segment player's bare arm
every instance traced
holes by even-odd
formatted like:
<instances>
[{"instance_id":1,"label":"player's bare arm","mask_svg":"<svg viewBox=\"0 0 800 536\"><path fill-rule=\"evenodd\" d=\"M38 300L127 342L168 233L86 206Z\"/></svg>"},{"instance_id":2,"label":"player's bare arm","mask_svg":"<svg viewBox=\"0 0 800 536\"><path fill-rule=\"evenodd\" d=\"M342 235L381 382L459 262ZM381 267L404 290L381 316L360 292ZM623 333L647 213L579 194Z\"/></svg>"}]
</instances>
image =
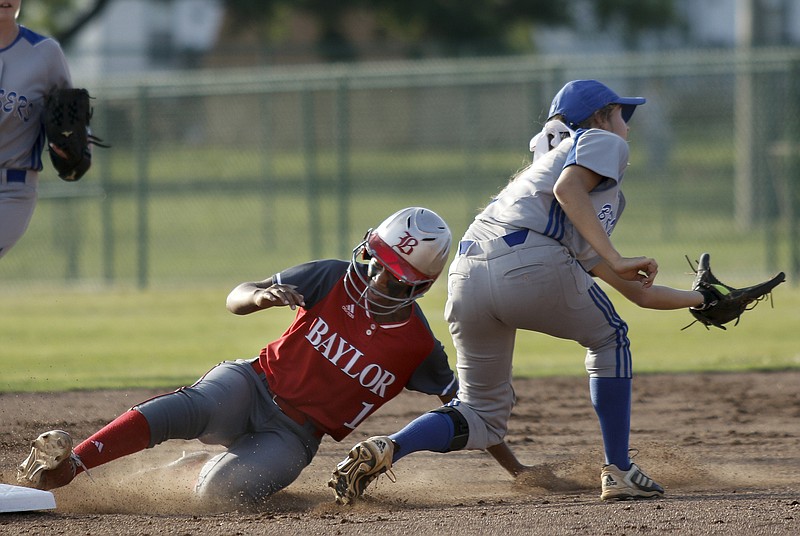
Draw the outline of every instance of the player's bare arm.
<instances>
[{"instance_id":1,"label":"player's bare arm","mask_svg":"<svg viewBox=\"0 0 800 536\"><path fill-rule=\"evenodd\" d=\"M621 278L631 281L637 281L647 287L652 285L658 271L658 265L654 259L645 257L624 257L616 250L596 216L589 194L603 179L600 175L579 165L573 165L565 169L555 183L553 191L556 198L575 227L592 247Z\"/></svg>"},{"instance_id":2,"label":"player's bare arm","mask_svg":"<svg viewBox=\"0 0 800 536\"><path fill-rule=\"evenodd\" d=\"M623 279L606 264L601 262L590 273L604 281L621 293L625 298L640 307L649 309L664 310L672 310L700 306L704 300L703 295L698 291L677 289L659 285L655 285L647 287L636 282Z\"/></svg>"},{"instance_id":3,"label":"player's bare arm","mask_svg":"<svg viewBox=\"0 0 800 536\"><path fill-rule=\"evenodd\" d=\"M296 291L296 286L274 283L271 277L261 282L245 282L234 288L227 297L226 306L229 311L235 314L244 315L277 306L288 306L293 310L305 304L303 295Z\"/></svg>"},{"instance_id":4,"label":"player's bare arm","mask_svg":"<svg viewBox=\"0 0 800 536\"><path fill-rule=\"evenodd\" d=\"M510 475L516 478L528 470L532 469L532 467L522 464L510 448L504 441L502 443L489 447L486 450Z\"/></svg>"}]
</instances>

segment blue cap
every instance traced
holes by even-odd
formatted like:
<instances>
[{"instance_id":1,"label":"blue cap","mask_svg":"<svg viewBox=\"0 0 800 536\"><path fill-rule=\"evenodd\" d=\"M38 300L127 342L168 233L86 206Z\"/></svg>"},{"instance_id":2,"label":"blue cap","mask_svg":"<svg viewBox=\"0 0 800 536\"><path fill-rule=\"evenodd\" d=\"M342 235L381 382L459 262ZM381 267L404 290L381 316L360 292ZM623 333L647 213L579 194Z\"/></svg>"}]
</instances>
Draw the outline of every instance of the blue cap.
<instances>
[{"instance_id":1,"label":"blue cap","mask_svg":"<svg viewBox=\"0 0 800 536\"><path fill-rule=\"evenodd\" d=\"M622 117L627 124L637 106L644 104L647 100L642 97L620 97L612 90L597 80L575 80L568 83L557 93L552 102L548 117L550 118L557 114L563 115L566 119L569 127L574 129L582 122L589 118L594 112L610 104L620 104L622 108Z\"/></svg>"}]
</instances>

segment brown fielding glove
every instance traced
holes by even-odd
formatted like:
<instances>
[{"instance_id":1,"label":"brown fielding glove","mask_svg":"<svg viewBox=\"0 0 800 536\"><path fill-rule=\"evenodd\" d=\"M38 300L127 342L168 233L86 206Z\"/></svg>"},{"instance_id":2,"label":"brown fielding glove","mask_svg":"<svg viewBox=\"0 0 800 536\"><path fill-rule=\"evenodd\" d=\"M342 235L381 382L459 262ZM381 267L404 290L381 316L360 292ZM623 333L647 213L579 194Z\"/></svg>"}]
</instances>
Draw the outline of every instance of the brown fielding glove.
<instances>
[{"instance_id":1,"label":"brown fielding glove","mask_svg":"<svg viewBox=\"0 0 800 536\"><path fill-rule=\"evenodd\" d=\"M725 330L724 324L736 319L736 326L742 313L755 307L757 303L771 295L771 291L779 284L785 281L784 271L779 273L769 280L759 284L743 288L734 288L719 281L712 273L710 267L710 257L709 253L703 253L699 259L696 270L687 256L688 261L696 275L691 289L701 292L705 299L703 305L688 309L697 322L702 323L705 327L712 326Z\"/></svg>"},{"instance_id":2,"label":"brown fielding glove","mask_svg":"<svg viewBox=\"0 0 800 536\"><path fill-rule=\"evenodd\" d=\"M77 181L84 175L91 165L91 151L90 144L106 147L100 140L91 134L89 125L92 114L92 109L89 102L90 96L86 89L76 88L58 88L51 91L45 98L44 127L48 142L56 146L64 154L62 155L50 148L51 161L60 178L66 181Z\"/></svg>"}]
</instances>

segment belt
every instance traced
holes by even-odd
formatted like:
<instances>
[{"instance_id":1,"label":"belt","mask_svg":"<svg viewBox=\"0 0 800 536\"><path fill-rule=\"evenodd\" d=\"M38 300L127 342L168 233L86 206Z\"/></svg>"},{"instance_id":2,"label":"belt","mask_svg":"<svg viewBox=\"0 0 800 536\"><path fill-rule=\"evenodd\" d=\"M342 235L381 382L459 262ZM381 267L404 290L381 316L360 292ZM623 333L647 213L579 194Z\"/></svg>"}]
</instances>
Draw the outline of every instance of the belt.
<instances>
[{"instance_id":1,"label":"belt","mask_svg":"<svg viewBox=\"0 0 800 536\"><path fill-rule=\"evenodd\" d=\"M522 230L515 231L501 237L504 242L510 247L511 247L524 243L530 230L526 229L520 229ZM476 242L472 240L464 240L459 243L458 254L461 255L465 254L474 243Z\"/></svg>"},{"instance_id":2,"label":"belt","mask_svg":"<svg viewBox=\"0 0 800 536\"><path fill-rule=\"evenodd\" d=\"M276 394L272 393L272 400L281 411L289 418L302 427L305 427L307 424L313 426L312 435L320 440L326 433L318 427L311 418L301 411L295 408L284 399ZM251 365L256 374L261 375L264 373L259 360L254 360Z\"/></svg>"},{"instance_id":3,"label":"belt","mask_svg":"<svg viewBox=\"0 0 800 536\"><path fill-rule=\"evenodd\" d=\"M320 440L325 434L313 421L313 420L304 413L290 405L286 400L273 393L273 401L284 414L302 427L303 427L309 424L313 427L312 435Z\"/></svg>"},{"instance_id":4,"label":"belt","mask_svg":"<svg viewBox=\"0 0 800 536\"><path fill-rule=\"evenodd\" d=\"M0 176L3 180L3 182L10 183L10 182L25 183L27 172L27 170L13 169L2 169L0 172Z\"/></svg>"}]
</instances>

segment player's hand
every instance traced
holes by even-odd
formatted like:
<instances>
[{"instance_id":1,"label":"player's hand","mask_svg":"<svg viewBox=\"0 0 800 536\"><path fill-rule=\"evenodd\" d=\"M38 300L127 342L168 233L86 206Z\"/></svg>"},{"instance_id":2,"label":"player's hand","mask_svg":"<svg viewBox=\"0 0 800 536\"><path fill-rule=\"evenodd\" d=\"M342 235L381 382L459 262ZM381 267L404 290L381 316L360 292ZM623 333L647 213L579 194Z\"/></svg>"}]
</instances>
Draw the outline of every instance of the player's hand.
<instances>
[{"instance_id":1,"label":"player's hand","mask_svg":"<svg viewBox=\"0 0 800 536\"><path fill-rule=\"evenodd\" d=\"M279 305L289 306L293 311L299 306L305 306L303 295L296 291L296 287L292 285L278 284L274 284L269 287L259 292L255 297L255 302L258 307L269 307Z\"/></svg>"},{"instance_id":2,"label":"player's hand","mask_svg":"<svg viewBox=\"0 0 800 536\"><path fill-rule=\"evenodd\" d=\"M658 272L658 265L655 259L644 257L632 257L634 258L621 257L617 262L611 265L612 270L623 279L630 281L638 281L646 288L652 286Z\"/></svg>"}]
</instances>

